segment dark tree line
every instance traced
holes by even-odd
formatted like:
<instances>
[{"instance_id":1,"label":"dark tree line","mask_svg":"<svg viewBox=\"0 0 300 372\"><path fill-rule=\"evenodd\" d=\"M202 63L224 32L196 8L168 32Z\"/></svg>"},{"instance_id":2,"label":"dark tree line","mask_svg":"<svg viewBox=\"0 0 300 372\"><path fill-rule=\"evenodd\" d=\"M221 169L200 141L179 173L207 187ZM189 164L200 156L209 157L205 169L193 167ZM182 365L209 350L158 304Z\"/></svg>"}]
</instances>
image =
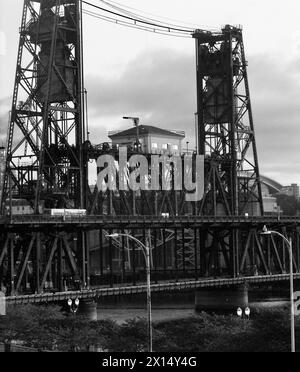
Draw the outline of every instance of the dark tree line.
<instances>
[{"instance_id":1,"label":"dark tree line","mask_svg":"<svg viewBox=\"0 0 300 372\"><path fill-rule=\"evenodd\" d=\"M9 307L7 316L0 318L0 342L17 341L25 346L54 351L84 351L93 350L113 352L128 352L147 351L147 323L145 319L139 319L129 320L121 325L109 320L105 321L89 322L77 316L70 316L62 313L58 307L48 306L48 307L29 306ZM290 328L289 308L256 312L251 319L241 319L236 316L214 315L203 313L184 319L167 321L154 324L153 335L153 351L168 352L285 352L290 350ZM296 345L300 345L300 319L296 318Z\"/></svg>"},{"instance_id":2,"label":"dark tree line","mask_svg":"<svg viewBox=\"0 0 300 372\"><path fill-rule=\"evenodd\" d=\"M282 213L283 215L292 216L300 215L300 200L299 200L294 197L286 195L278 194L279 195L275 195L277 200L277 203L280 207L283 212Z\"/></svg>"}]
</instances>

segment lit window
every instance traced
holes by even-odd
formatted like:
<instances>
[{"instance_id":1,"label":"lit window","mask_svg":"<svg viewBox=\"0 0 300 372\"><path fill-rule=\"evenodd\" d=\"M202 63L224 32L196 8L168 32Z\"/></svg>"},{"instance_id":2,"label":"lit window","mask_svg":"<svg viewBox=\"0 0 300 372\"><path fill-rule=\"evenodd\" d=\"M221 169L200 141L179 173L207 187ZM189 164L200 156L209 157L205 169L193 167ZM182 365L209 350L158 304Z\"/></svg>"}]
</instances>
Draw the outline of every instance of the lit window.
<instances>
[{"instance_id":1,"label":"lit window","mask_svg":"<svg viewBox=\"0 0 300 372\"><path fill-rule=\"evenodd\" d=\"M173 145L173 150L179 151L177 150L179 149L178 145Z\"/></svg>"},{"instance_id":2,"label":"lit window","mask_svg":"<svg viewBox=\"0 0 300 372\"><path fill-rule=\"evenodd\" d=\"M162 147L162 149L167 150L168 148L168 144L163 144Z\"/></svg>"},{"instance_id":3,"label":"lit window","mask_svg":"<svg viewBox=\"0 0 300 372\"><path fill-rule=\"evenodd\" d=\"M156 143L152 143L152 147L153 149L157 149L158 148L158 144Z\"/></svg>"}]
</instances>

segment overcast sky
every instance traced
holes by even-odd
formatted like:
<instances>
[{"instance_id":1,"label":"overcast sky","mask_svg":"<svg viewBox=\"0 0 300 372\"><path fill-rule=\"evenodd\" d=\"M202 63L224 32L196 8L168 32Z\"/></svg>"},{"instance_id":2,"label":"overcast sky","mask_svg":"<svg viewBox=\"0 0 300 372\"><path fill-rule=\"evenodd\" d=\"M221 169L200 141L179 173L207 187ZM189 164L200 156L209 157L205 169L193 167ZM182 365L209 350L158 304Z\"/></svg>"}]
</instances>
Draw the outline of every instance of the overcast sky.
<instances>
[{"instance_id":1,"label":"overcast sky","mask_svg":"<svg viewBox=\"0 0 300 372\"><path fill-rule=\"evenodd\" d=\"M204 28L219 28L225 24L243 24L246 54L249 65L248 70L261 174L272 177L283 184L294 182L300 183L300 24L299 20L300 8L300 0L216 0L212 1L190 0L115 0L119 3L151 14L152 19L158 16L175 20L179 24L187 23ZM104 22L85 15L84 20L85 79L88 92L90 132L94 143L101 143L107 139L107 130L124 129L132 124L121 119L126 115L140 116L142 123L186 131L188 140L194 143L194 113L196 109L195 66L194 41L157 35ZM18 39L23 0L0 0L0 141L4 138L7 128L7 113L9 109L13 87ZM100 0L89 0L95 4L101 5Z\"/></svg>"}]
</instances>

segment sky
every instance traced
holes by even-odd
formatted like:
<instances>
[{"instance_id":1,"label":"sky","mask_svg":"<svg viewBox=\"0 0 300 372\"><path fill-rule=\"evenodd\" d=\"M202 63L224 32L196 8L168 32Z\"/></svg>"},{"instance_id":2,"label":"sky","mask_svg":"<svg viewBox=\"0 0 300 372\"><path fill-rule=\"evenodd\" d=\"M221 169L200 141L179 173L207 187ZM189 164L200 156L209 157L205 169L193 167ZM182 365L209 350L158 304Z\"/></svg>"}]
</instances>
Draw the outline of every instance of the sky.
<instances>
[{"instance_id":1,"label":"sky","mask_svg":"<svg viewBox=\"0 0 300 372\"><path fill-rule=\"evenodd\" d=\"M161 17L168 18L169 22L209 29L220 29L224 24L242 25L246 55L248 62L248 72L258 153L260 172L283 184L300 183L300 25L299 21L300 7L299 0L217 0L212 1L190 0L116 0L120 5L137 9L136 12L155 18ZM88 105L89 129L93 143L100 143L107 140L107 131L118 129L127 129L132 123L122 120L122 116L139 116L142 124L186 131L186 141L194 144L194 115L196 109L195 54L194 40L175 38L137 30L106 22L84 15L84 57L85 83L88 93ZM0 0L0 146L5 139L13 86L23 0ZM94 4L103 6L100 0L89 0Z\"/></svg>"}]
</instances>

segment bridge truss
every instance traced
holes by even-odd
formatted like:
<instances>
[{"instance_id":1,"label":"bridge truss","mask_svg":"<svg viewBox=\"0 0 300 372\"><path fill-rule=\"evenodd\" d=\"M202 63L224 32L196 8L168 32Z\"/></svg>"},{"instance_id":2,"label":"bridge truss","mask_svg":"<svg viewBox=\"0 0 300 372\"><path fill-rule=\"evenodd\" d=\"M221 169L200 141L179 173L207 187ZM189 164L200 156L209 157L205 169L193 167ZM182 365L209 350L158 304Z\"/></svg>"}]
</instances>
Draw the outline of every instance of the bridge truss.
<instances>
[{"instance_id":1,"label":"bridge truss","mask_svg":"<svg viewBox=\"0 0 300 372\"><path fill-rule=\"evenodd\" d=\"M196 280L215 277L232 278L286 273L287 254L284 242L276 237L261 237L260 232L264 224L292 237L294 248L294 270L300 272L299 223L298 219L264 217L258 161L242 31L239 27L226 26L219 32L195 31L197 64L198 140L194 161L197 155L204 157L204 191L201 200L191 202L189 189L163 191L137 190L103 190L96 185L92 189L88 185L88 161L97 159L102 155L111 155L117 162L119 155L117 149L94 146L85 138L82 38L82 17L81 0L24 0L11 118L8 130L6 165L1 207L2 213L0 237L0 281L7 294L38 293L89 288L94 285L111 287L131 283L135 285L145 280L145 265L141 253L136 246L124 238L120 241L106 238L107 233L117 231L130 233L144 242L149 232L151 240L152 279L156 282L162 280L171 282L189 278ZM82 217L51 217L43 214L44 208L86 209L89 215ZM26 200L32 209L33 215L21 216L10 215L12 200ZM171 162L167 173L171 185L175 184L176 166ZM128 151L128 157L141 154L137 151ZM195 170L192 166L190 177L195 178ZM149 160L152 154L143 154ZM137 169L131 166L126 172Z\"/></svg>"}]
</instances>

